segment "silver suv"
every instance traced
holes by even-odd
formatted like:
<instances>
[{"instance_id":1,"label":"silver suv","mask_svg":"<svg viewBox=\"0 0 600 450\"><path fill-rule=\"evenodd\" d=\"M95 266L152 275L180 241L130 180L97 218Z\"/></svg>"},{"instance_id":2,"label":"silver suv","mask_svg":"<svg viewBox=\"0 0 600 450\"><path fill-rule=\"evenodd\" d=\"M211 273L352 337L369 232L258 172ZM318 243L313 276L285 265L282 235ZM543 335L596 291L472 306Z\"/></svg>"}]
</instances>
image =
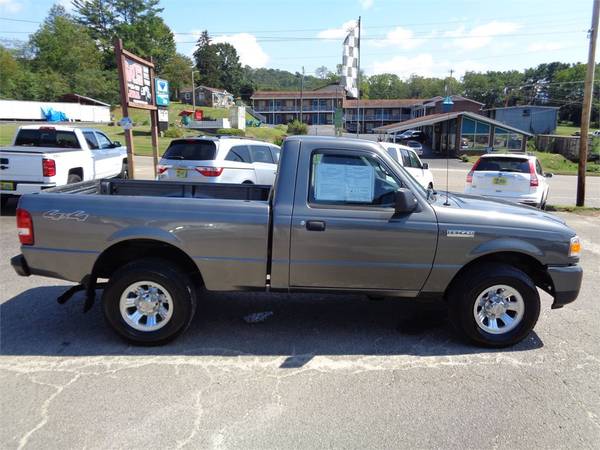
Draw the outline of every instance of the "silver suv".
<instances>
[{"instance_id":1,"label":"silver suv","mask_svg":"<svg viewBox=\"0 0 600 450\"><path fill-rule=\"evenodd\" d=\"M201 136L197 137L177 139L172 141L158 164L158 180L172 180L219 183L273 185L275 178L280 150L278 146L265 142L228 136L214 137Z\"/></svg>"}]
</instances>

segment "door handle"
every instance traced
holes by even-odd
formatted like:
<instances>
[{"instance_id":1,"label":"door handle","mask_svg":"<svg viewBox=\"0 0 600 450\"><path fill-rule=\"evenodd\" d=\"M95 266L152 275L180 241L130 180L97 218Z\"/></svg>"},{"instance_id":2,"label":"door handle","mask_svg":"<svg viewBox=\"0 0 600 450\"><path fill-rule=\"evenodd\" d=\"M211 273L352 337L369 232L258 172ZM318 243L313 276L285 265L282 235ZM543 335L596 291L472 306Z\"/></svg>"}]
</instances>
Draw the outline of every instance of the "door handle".
<instances>
[{"instance_id":1,"label":"door handle","mask_svg":"<svg viewBox=\"0 0 600 450\"><path fill-rule=\"evenodd\" d=\"M325 231L326 225L324 221L307 221L306 224L306 229L310 231Z\"/></svg>"}]
</instances>

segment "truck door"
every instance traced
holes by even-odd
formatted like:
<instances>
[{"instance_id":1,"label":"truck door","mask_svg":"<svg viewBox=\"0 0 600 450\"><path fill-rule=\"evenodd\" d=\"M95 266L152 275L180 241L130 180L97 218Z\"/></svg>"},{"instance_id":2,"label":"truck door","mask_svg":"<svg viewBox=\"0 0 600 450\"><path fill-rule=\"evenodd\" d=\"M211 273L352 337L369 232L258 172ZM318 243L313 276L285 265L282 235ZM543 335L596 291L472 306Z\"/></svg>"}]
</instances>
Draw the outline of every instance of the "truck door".
<instances>
[{"instance_id":1,"label":"truck door","mask_svg":"<svg viewBox=\"0 0 600 450\"><path fill-rule=\"evenodd\" d=\"M327 288L369 290L418 291L424 284L432 266L437 240L437 221L432 210L424 205L411 214L396 215L394 208L394 192L401 187L406 187L384 159L373 152L362 150L332 150L315 148L308 158L300 158L297 178L291 229L290 266L290 287Z\"/></svg>"},{"instance_id":2,"label":"truck door","mask_svg":"<svg viewBox=\"0 0 600 450\"><path fill-rule=\"evenodd\" d=\"M122 168L122 157L119 148L115 147L107 136L99 132L94 132L98 143L98 149L93 150L95 166L96 166L96 177L111 177L119 174Z\"/></svg>"}]
</instances>

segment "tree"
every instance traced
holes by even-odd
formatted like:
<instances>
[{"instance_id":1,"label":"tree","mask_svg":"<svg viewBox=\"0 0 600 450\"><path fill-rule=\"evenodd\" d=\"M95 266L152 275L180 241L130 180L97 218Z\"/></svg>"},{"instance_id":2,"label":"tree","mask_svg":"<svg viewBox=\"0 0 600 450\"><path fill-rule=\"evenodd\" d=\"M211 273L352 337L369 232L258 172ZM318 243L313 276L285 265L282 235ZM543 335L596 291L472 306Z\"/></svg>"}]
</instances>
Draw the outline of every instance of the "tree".
<instances>
[{"instance_id":1,"label":"tree","mask_svg":"<svg viewBox=\"0 0 600 450\"><path fill-rule=\"evenodd\" d=\"M2 76L0 76L0 98L14 98L17 94L17 85L22 74L22 69L10 51L1 46L0 47L0 65L2 72Z\"/></svg>"},{"instance_id":2,"label":"tree","mask_svg":"<svg viewBox=\"0 0 600 450\"><path fill-rule=\"evenodd\" d=\"M244 102L249 103L251 102L251 98L255 91L255 87L251 81L245 80L244 80L241 85L240 87L239 94L241 98Z\"/></svg>"},{"instance_id":3,"label":"tree","mask_svg":"<svg viewBox=\"0 0 600 450\"><path fill-rule=\"evenodd\" d=\"M159 0L73 0L73 4L77 21L88 28L91 35L104 55L104 63L107 68L114 68L115 64L112 46L115 37L121 37L125 48L145 58L152 58L158 71L162 68L175 53L176 48L173 34L170 29L158 15L163 9L158 6Z\"/></svg>"},{"instance_id":4,"label":"tree","mask_svg":"<svg viewBox=\"0 0 600 450\"><path fill-rule=\"evenodd\" d=\"M200 36L197 42L197 47L194 53L194 59L196 63L196 67L199 73L197 80L196 78L197 85L205 85L211 87L220 87L219 61L216 53L216 49L212 43L208 33L205 29Z\"/></svg>"},{"instance_id":5,"label":"tree","mask_svg":"<svg viewBox=\"0 0 600 450\"><path fill-rule=\"evenodd\" d=\"M242 66L241 66L237 52L234 46L228 43L217 43L214 46L218 60L219 82L220 82L219 87L223 88L236 95L239 95L239 90L243 79Z\"/></svg>"},{"instance_id":6,"label":"tree","mask_svg":"<svg viewBox=\"0 0 600 450\"><path fill-rule=\"evenodd\" d=\"M73 75L84 70L101 68L101 60L99 52L93 40L85 28L74 21L66 12L62 6L56 5L51 8L49 15L38 31L31 36L30 42L34 55L33 66L39 70L50 70L66 76Z\"/></svg>"},{"instance_id":7,"label":"tree","mask_svg":"<svg viewBox=\"0 0 600 450\"><path fill-rule=\"evenodd\" d=\"M118 23L112 0L73 0L72 4L77 15L76 19L79 23L87 28L89 33L96 42L100 50L105 53L109 53L113 45L114 31Z\"/></svg>"},{"instance_id":8,"label":"tree","mask_svg":"<svg viewBox=\"0 0 600 450\"><path fill-rule=\"evenodd\" d=\"M396 74L380 74L369 77L369 90L370 98L377 99L386 99L409 98L409 89L406 83L401 80Z\"/></svg>"},{"instance_id":9,"label":"tree","mask_svg":"<svg viewBox=\"0 0 600 450\"><path fill-rule=\"evenodd\" d=\"M157 72L158 76L168 80L171 94L173 97L177 98L181 89L182 88L191 84L191 73L193 66L192 60L188 57L179 53L177 53L170 58L166 64L162 68L161 72Z\"/></svg>"},{"instance_id":10,"label":"tree","mask_svg":"<svg viewBox=\"0 0 600 450\"><path fill-rule=\"evenodd\" d=\"M322 79L327 79L329 75L329 71L327 67L325 66L320 66L315 70L315 74L317 78Z\"/></svg>"}]
</instances>

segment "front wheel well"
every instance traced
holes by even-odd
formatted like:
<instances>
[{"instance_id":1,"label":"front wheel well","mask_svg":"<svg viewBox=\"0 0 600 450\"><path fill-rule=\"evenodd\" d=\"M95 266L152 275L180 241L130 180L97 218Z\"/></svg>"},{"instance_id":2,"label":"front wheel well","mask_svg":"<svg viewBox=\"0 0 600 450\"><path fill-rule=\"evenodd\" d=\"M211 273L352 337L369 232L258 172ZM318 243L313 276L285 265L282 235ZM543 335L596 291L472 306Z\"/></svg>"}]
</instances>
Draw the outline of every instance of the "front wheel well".
<instances>
[{"instance_id":1,"label":"front wheel well","mask_svg":"<svg viewBox=\"0 0 600 450\"><path fill-rule=\"evenodd\" d=\"M535 285L552 295L554 290L552 281L544 265L535 258L527 254L516 252L498 252L481 256L471 261L460 269L454 277L446 289L445 296L450 292L452 288L462 277L466 273L476 268L488 263L501 263L509 265L518 269L527 274L533 281Z\"/></svg>"},{"instance_id":2,"label":"front wheel well","mask_svg":"<svg viewBox=\"0 0 600 450\"><path fill-rule=\"evenodd\" d=\"M94 278L105 278L109 279L116 270L126 264L136 260L147 258L158 258L166 260L179 267L201 285L203 285L202 277L198 268L194 261L184 252L171 244L151 239L135 239L120 242L106 249L99 257L94 265L93 274Z\"/></svg>"}]
</instances>

